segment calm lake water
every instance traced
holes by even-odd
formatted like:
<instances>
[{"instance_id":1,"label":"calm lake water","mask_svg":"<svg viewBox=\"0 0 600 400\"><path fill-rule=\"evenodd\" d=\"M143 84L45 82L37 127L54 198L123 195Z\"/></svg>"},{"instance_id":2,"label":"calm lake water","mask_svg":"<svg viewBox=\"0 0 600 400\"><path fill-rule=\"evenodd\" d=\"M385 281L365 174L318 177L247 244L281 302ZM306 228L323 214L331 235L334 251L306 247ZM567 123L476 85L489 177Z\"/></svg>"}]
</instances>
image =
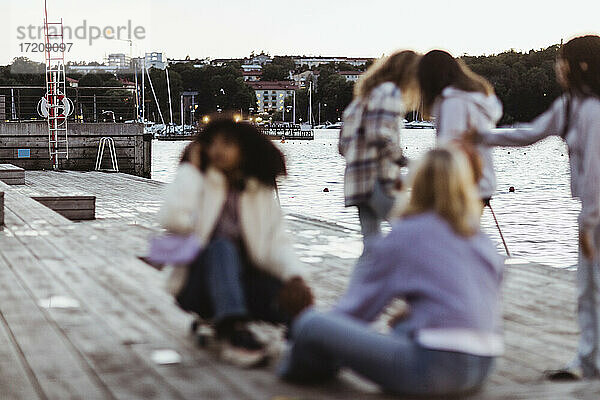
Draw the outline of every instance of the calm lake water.
<instances>
[{"instance_id":1,"label":"calm lake water","mask_svg":"<svg viewBox=\"0 0 600 400\"><path fill-rule=\"evenodd\" d=\"M495 212L513 257L561 268L575 267L577 260L577 218L580 208L579 203L570 197L568 160L566 146L559 138L550 138L531 146L520 148L497 148L494 155L498 181L498 191L492 203ZM314 141L289 141L278 145L286 156L289 175L280 182L280 197L282 205L286 211L336 223L350 228L359 229L356 208L344 208L343 189L344 160L338 153L337 146L339 130L316 130ZM153 179L168 182L173 178L181 151L188 142L153 141ZM415 159L434 145L435 139L433 130L403 130L402 143L409 158ZM500 251L504 252L498 232L490 211L486 209L482 221L483 229L498 243ZM517 190L513 193L508 193L511 186ZM322 192L327 187L330 192Z\"/></svg>"}]
</instances>

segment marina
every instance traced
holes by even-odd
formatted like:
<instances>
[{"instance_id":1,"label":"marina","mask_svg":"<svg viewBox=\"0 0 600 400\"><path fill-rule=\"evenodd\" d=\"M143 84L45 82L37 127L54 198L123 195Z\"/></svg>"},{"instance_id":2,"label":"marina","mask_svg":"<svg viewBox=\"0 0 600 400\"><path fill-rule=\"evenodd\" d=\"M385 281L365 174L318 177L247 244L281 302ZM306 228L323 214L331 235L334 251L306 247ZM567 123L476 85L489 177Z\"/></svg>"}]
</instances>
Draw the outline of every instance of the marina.
<instances>
[{"instance_id":1,"label":"marina","mask_svg":"<svg viewBox=\"0 0 600 400\"><path fill-rule=\"evenodd\" d=\"M148 238L159 231L156 218L164 187L164 183L120 173L27 171L24 185L0 185L5 197L5 226L1 233L0 290L0 337L6 368L0 369L0 397L15 399L64 399L68 398L103 399L258 399L291 398L310 399L363 398L390 398L353 374L345 371L337 382L307 389L277 381L272 369L244 371L218 362L210 351L199 348L188 332L192 317L179 309L164 289L165 271L158 271L139 260L137 256L145 254ZM504 288L504 321L506 354L498 360L496 371L483 390L468 397L474 399L591 399L600 397L600 384L596 381L560 384L542 380L543 370L560 366L574 354L577 338L575 315L575 272L511 258L507 263ZM297 251L309 272L309 283L314 287L318 309L330 307L343 291L360 250L360 232L331 222L289 212L286 218ZM41 193L58 197L84 195L96 197L95 220L74 223L29 197ZM281 329L259 325L254 328L269 343L274 356L282 353ZM375 324L381 330L385 325L385 316Z\"/></svg>"},{"instance_id":2,"label":"marina","mask_svg":"<svg viewBox=\"0 0 600 400\"><path fill-rule=\"evenodd\" d=\"M308 126L296 124L287 124L283 123L281 124L267 124L258 126L259 130L265 135L271 139L276 140L314 140L314 134L312 126Z\"/></svg>"},{"instance_id":3,"label":"marina","mask_svg":"<svg viewBox=\"0 0 600 400\"><path fill-rule=\"evenodd\" d=\"M314 132L311 126L305 126L298 124L276 123L274 124L267 124L257 125L257 127L262 134L273 140L314 140ZM196 133L186 132L188 133L154 134L154 139L161 141L180 141L191 140L195 137Z\"/></svg>"}]
</instances>

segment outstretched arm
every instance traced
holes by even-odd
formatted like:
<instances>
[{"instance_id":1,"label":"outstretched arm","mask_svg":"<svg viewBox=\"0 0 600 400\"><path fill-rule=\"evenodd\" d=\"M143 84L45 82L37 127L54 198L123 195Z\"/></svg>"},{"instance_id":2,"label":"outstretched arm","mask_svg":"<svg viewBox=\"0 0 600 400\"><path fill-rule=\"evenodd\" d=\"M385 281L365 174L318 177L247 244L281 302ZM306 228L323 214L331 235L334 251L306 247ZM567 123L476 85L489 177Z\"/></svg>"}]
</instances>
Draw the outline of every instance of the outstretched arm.
<instances>
[{"instance_id":1,"label":"outstretched arm","mask_svg":"<svg viewBox=\"0 0 600 400\"><path fill-rule=\"evenodd\" d=\"M479 131L477 137L477 141L490 146L524 146L532 144L551 135L561 135L565 122L565 112L566 108L565 103L566 99L563 96L554 102L550 109L539 116L527 127L519 128L510 130L486 131Z\"/></svg>"},{"instance_id":2,"label":"outstretched arm","mask_svg":"<svg viewBox=\"0 0 600 400\"><path fill-rule=\"evenodd\" d=\"M374 320L390 302L395 294L392 286L398 285L393 276L398 269L396 264L401 261L382 249L376 249L361 261L362 265L357 265L356 275L351 282L345 293L334 308L334 311L349 315L355 318L369 322ZM389 237L383 240L389 243Z\"/></svg>"}]
</instances>

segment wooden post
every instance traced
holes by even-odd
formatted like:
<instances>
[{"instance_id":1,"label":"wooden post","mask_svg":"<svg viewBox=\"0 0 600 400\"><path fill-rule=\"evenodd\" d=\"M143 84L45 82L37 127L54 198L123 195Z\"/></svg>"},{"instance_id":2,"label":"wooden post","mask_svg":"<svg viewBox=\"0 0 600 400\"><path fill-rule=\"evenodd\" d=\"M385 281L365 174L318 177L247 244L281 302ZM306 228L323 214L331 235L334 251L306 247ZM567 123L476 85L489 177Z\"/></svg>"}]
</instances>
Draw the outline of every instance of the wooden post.
<instances>
[{"instance_id":1,"label":"wooden post","mask_svg":"<svg viewBox=\"0 0 600 400\"><path fill-rule=\"evenodd\" d=\"M0 192L0 226L4 226L4 192Z\"/></svg>"}]
</instances>

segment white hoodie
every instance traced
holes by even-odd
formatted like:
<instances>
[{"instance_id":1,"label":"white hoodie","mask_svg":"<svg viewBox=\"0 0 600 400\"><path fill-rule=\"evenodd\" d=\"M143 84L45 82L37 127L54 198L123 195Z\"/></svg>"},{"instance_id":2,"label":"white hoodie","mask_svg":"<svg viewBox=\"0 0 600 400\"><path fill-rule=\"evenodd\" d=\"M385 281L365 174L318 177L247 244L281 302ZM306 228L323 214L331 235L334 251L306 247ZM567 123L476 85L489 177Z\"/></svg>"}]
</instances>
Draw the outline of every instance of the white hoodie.
<instances>
[{"instance_id":1,"label":"white hoodie","mask_svg":"<svg viewBox=\"0 0 600 400\"><path fill-rule=\"evenodd\" d=\"M451 87L446 87L436 101L433 108L433 114L436 118L437 138L438 145L444 145L455 139L460 139L466 131L472 129L482 131L494 128L502 115L502 106L496 95L488 95L478 92L468 92ZM491 198L496 191L496 179L491 148L485 145L478 145L477 148L483 164L482 178L479 182L479 191L482 199Z\"/></svg>"}]
</instances>

